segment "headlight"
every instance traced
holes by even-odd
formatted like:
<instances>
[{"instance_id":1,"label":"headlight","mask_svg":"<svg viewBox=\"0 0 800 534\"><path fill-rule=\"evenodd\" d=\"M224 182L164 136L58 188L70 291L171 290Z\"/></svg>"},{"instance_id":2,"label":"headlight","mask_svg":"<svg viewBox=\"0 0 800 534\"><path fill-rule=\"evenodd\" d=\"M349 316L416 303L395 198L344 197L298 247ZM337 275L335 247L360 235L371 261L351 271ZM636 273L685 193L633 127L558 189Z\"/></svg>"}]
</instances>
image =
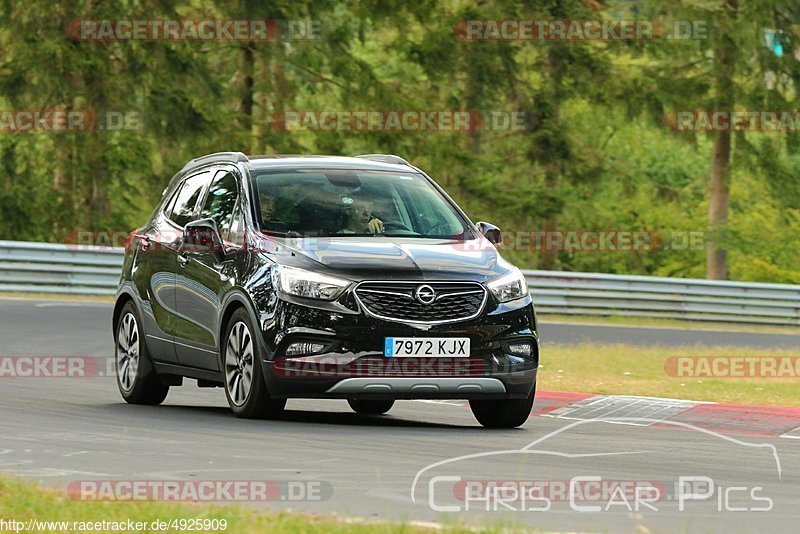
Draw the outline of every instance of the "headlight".
<instances>
[{"instance_id":1,"label":"headlight","mask_svg":"<svg viewBox=\"0 0 800 534\"><path fill-rule=\"evenodd\" d=\"M515 267L513 271L495 280L491 281L487 284L488 287L499 302L506 302L521 298L527 295L528 290L526 281L522 273Z\"/></svg>"},{"instance_id":2,"label":"headlight","mask_svg":"<svg viewBox=\"0 0 800 534\"><path fill-rule=\"evenodd\" d=\"M284 293L302 297L325 300L335 300L350 283L349 281L297 268L282 266L276 266L272 271L272 278L273 286Z\"/></svg>"}]
</instances>

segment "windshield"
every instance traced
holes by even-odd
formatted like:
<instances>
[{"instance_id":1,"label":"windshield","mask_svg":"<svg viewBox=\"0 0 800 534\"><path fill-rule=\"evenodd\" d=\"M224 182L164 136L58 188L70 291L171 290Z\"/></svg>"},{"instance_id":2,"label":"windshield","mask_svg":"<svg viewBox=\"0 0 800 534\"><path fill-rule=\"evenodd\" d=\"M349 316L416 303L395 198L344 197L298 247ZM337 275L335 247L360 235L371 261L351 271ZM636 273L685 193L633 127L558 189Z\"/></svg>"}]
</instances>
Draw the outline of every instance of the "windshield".
<instances>
[{"instance_id":1,"label":"windshield","mask_svg":"<svg viewBox=\"0 0 800 534\"><path fill-rule=\"evenodd\" d=\"M280 169L276 171L263 172L255 176L261 229L267 233L291 237L316 236L320 237L341 236L370 237L375 235L457 239L474 239L470 226L437 189L420 173L398 173L378 171Z\"/></svg>"}]
</instances>

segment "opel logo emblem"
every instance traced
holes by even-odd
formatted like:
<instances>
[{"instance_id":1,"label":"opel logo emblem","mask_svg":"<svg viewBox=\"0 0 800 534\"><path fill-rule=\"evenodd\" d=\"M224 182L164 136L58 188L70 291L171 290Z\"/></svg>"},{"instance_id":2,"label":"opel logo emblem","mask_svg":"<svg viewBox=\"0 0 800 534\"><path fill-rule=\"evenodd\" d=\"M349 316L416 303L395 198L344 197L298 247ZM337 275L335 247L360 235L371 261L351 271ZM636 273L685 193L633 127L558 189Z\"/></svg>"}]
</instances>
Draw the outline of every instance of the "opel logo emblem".
<instances>
[{"instance_id":1,"label":"opel logo emblem","mask_svg":"<svg viewBox=\"0 0 800 534\"><path fill-rule=\"evenodd\" d=\"M421 285L416 288L414 295L417 301L423 304L431 304L435 300L436 296L435 290L431 286L427 285Z\"/></svg>"}]
</instances>

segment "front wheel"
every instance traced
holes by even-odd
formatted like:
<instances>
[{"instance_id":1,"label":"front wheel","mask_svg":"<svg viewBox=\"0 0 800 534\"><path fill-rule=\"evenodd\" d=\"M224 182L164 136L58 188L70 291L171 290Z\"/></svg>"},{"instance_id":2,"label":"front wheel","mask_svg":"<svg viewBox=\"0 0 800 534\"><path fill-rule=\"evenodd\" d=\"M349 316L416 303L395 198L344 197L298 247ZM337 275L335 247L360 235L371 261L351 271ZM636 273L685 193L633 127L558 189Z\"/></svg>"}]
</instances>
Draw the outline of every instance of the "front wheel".
<instances>
[{"instance_id":1,"label":"front wheel","mask_svg":"<svg viewBox=\"0 0 800 534\"><path fill-rule=\"evenodd\" d=\"M254 330L251 326L249 315L244 309L240 308L233 313L227 327L222 349L226 397L230 407L236 417L253 419L278 417L285 409L286 399L274 399L269 396L261 367L259 346L253 334Z\"/></svg>"},{"instance_id":2,"label":"front wheel","mask_svg":"<svg viewBox=\"0 0 800 534\"><path fill-rule=\"evenodd\" d=\"M380 415L384 414L390 410L394 404L394 400L365 400L349 399L348 403L353 411L359 414L370 415Z\"/></svg>"},{"instance_id":3,"label":"front wheel","mask_svg":"<svg viewBox=\"0 0 800 534\"><path fill-rule=\"evenodd\" d=\"M469 401L470 407L477 421L483 426L489 428L515 428L520 426L525 423L531 412L534 401L536 388L535 384L532 392L526 399L478 400L473 400Z\"/></svg>"},{"instance_id":4,"label":"front wheel","mask_svg":"<svg viewBox=\"0 0 800 534\"><path fill-rule=\"evenodd\" d=\"M132 404L157 405L163 402L169 391L169 386L162 383L154 368L146 346L141 325L133 303L128 301L123 307L116 328L115 358L117 381L120 392L125 401Z\"/></svg>"}]
</instances>

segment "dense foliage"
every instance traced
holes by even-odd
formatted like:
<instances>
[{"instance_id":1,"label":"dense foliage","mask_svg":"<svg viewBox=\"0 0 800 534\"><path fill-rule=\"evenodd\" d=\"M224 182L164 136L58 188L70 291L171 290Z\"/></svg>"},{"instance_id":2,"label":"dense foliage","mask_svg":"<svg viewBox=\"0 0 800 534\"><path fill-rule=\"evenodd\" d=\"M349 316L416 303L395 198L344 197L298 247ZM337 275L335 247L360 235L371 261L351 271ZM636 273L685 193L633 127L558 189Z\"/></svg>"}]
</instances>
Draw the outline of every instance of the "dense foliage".
<instances>
[{"instance_id":1,"label":"dense foliage","mask_svg":"<svg viewBox=\"0 0 800 534\"><path fill-rule=\"evenodd\" d=\"M146 219L167 181L187 160L210 151L239 150L252 154L291 153L353 154L379 152L400 154L424 169L451 193L475 221L487 220L510 232L506 255L522 267L800 283L800 158L797 132L675 132L663 120L676 110L719 109L795 110L797 106L796 82L800 81L800 35L791 33L800 13L795 1L740 2L736 0L634 1L621 0L467 1L427 0L201 1L78 0L63 2L1 0L4 16L0 22L0 110L136 111L145 119L140 130L93 132L0 132L0 239L65 241L80 229L117 231L134 228ZM319 21L318 39L96 41L72 39L66 30L72 20L165 19L264 19ZM523 130L411 132L283 130L275 119L288 110L460 110L525 114ZM693 39L546 41L467 40L460 33L464 21L495 19L579 20L630 19L703 21L709 34ZM545 251L513 241L521 233L537 231L646 231L651 238L646 251ZM765 46L766 30L782 30L783 55ZM687 235L701 235L693 246L683 246Z\"/></svg>"}]
</instances>

